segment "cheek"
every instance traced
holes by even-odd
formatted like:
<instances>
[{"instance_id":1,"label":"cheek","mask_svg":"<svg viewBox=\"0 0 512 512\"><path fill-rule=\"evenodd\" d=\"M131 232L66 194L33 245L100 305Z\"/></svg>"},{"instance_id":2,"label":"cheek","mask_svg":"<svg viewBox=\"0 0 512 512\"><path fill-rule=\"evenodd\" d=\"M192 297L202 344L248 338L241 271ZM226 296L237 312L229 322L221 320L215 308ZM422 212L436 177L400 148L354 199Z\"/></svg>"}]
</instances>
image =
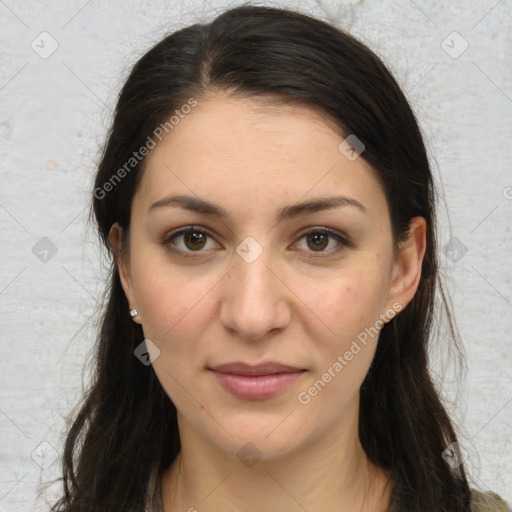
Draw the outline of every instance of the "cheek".
<instances>
[{"instance_id":1,"label":"cheek","mask_svg":"<svg viewBox=\"0 0 512 512\"><path fill-rule=\"evenodd\" d=\"M202 319L209 317L204 309L208 307L208 297L204 292L210 288L200 282L182 282L178 279L171 279L153 275L141 282L138 287L137 292L145 334L149 337L153 337L161 344L172 343L172 340L187 338L192 339L194 332L201 332Z\"/></svg>"},{"instance_id":2,"label":"cheek","mask_svg":"<svg viewBox=\"0 0 512 512\"><path fill-rule=\"evenodd\" d=\"M212 302L207 291L213 289L214 281L208 285L205 279L190 280L178 275L149 269L140 270L136 293L140 306L144 337L154 342L160 351L158 356L153 362L153 367L159 381L169 397L179 409L192 412L197 404L190 400L190 396L201 396L200 382L190 376L196 376L202 369L205 363L205 355L202 351L200 341L209 324L212 320Z\"/></svg>"},{"instance_id":3,"label":"cheek","mask_svg":"<svg viewBox=\"0 0 512 512\"><path fill-rule=\"evenodd\" d=\"M352 269L349 275L322 285L321 289L310 293L308 300L310 304L314 304L314 312L322 321L323 327L311 329L310 336L314 341L315 364L311 378L302 389L301 403L311 402L319 411L334 410L339 414L349 405L356 395L368 371L375 353L380 331L375 326L380 313L385 291L382 286L382 279L380 274Z\"/></svg>"},{"instance_id":4,"label":"cheek","mask_svg":"<svg viewBox=\"0 0 512 512\"><path fill-rule=\"evenodd\" d=\"M180 272L176 268L172 268L157 254L142 251L132 259L132 267L133 285L135 298L141 317L145 337L151 339L163 350L167 345L174 344L174 349L179 350L182 343L178 344L176 340L193 339L194 332L200 332L200 322L203 316L207 316L204 311L208 301L207 291L213 287L213 281L209 286L208 279L195 279Z\"/></svg>"},{"instance_id":5,"label":"cheek","mask_svg":"<svg viewBox=\"0 0 512 512\"><path fill-rule=\"evenodd\" d=\"M326 281L312 283L305 282L301 291L304 301L324 324L329 333L338 340L345 340L350 336L356 335L367 327L374 324L377 319L386 296L383 276L377 272L366 270L364 264L361 268L350 268L345 275Z\"/></svg>"},{"instance_id":6,"label":"cheek","mask_svg":"<svg viewBox=\"0 0 512 512\"><path fill-rule=\"evenodd\" d=\"M361 257L358 265L347 267L347 272L333 280L325 281L315 287L304 282L304 293L308 294L307 303L313 305L312 310L321 321L309 324L309 338L314 340L315 363L311 380L308 384L313 394L317 393L323 397L315 403L320 407L344 407L357 392L367 373L375 353L380 330L376 326L386 294L382 270L379 265ZM309 394L306 387L302 390Z\"/></svg>"}]
</instances>

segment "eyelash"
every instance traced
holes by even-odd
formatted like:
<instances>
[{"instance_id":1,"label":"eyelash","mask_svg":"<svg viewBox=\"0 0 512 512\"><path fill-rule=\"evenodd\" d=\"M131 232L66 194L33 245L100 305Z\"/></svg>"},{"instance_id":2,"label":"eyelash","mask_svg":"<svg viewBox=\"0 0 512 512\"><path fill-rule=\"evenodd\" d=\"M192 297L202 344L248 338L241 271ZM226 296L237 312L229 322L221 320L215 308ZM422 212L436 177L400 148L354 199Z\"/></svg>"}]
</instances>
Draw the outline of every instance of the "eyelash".
<instances>
[{"instance_id":1,"label":"eyelash","mask_svg":"<svg viewBox=\"0 0 512 512\"><path fill-rule=\"evenodd\" d=\"M196 233L204 235L210 238L214 239L213 235L207 230L193 225L177 229L167 234L161 243L174 253L186 257L193 257L195 252L199 254L204 250L192 251L184 251L175 247L171 242L174 239L187 233ZM314 254L326 254L329 256L347 247L352 247L352 243L348 239L336 231L323 227L321 228L314 228L302 233L298 240L301 240L311 234L318 234L327 235L337 241L342 247L328 251L305 251ZM315 258L324 256L310 256Z\"/></svg>"}]
</instances>

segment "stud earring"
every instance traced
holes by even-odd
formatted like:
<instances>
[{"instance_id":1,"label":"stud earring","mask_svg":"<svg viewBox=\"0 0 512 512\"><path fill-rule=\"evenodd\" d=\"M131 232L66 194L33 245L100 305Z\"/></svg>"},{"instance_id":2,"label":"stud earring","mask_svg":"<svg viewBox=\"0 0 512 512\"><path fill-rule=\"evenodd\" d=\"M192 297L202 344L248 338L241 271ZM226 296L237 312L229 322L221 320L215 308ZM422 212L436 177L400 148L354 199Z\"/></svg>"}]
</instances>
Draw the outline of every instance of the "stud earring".
<instances>
[{"instance_id":1,"label":"stud earring","mask_svg":"<svg viewBox=\"0 0 512 512\"><path fill-rule=\"evenodd\" d=\"M136 310L135 308L130 310L130 315L132 318L136 317L139 313L137 309Z\"/></svg>"}]
</instances>

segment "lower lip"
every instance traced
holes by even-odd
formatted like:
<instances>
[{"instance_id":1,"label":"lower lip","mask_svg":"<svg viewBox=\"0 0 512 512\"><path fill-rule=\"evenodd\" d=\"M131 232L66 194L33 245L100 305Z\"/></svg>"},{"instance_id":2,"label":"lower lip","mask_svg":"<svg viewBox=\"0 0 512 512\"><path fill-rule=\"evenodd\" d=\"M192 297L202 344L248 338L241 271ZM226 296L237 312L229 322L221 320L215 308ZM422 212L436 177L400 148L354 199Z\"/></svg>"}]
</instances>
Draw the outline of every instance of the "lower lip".
<instances>
[{"instance_id":1,"label":"lower lip","mask_svg":"<svg viewBox=\"0 0 512 512\"><path fill-rule=\"evenodd\" d=\"M214 370L211 370L224 389L230 393L242 399L263 399L272 397L290 387L305 371L257 376L252 376L238 375L218 372Z\"/></svg>"}]
</instances>

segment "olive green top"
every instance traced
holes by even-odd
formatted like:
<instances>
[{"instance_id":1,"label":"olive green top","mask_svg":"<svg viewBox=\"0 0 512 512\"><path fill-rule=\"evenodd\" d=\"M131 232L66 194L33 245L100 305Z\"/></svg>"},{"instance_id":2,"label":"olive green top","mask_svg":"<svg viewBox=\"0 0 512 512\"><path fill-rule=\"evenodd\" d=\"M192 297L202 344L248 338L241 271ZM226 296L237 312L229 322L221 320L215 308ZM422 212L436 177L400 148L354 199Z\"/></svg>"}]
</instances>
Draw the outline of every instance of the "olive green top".
<instances>
[{"instance_id":1,"label":"olive green top","mask_svg":"<svg viewBox=\"0 0 512 512\"><path fill-rule=\"evenodd\" d=\"M505 501L501 497L496 494L492 492L487 492L483 493L474 491L472 493L472 506L471 508L472 512L509 512L512 510Z\"/></svg>"},{"instance_id":2,"label":"olive green top","mask_svg":"<svg viewBox=\"0 0 512 512\"><path fill-rule=\"evenodd\" d=\"M492 492L480 492L473 489L472 494L471 512L512 512L507 503L498 495ZM146 497L145 512L163 512L163 508L161 500L160 479L159 473L155 470L151 476L148 485Z\"/></svg>"}]
</instances>

